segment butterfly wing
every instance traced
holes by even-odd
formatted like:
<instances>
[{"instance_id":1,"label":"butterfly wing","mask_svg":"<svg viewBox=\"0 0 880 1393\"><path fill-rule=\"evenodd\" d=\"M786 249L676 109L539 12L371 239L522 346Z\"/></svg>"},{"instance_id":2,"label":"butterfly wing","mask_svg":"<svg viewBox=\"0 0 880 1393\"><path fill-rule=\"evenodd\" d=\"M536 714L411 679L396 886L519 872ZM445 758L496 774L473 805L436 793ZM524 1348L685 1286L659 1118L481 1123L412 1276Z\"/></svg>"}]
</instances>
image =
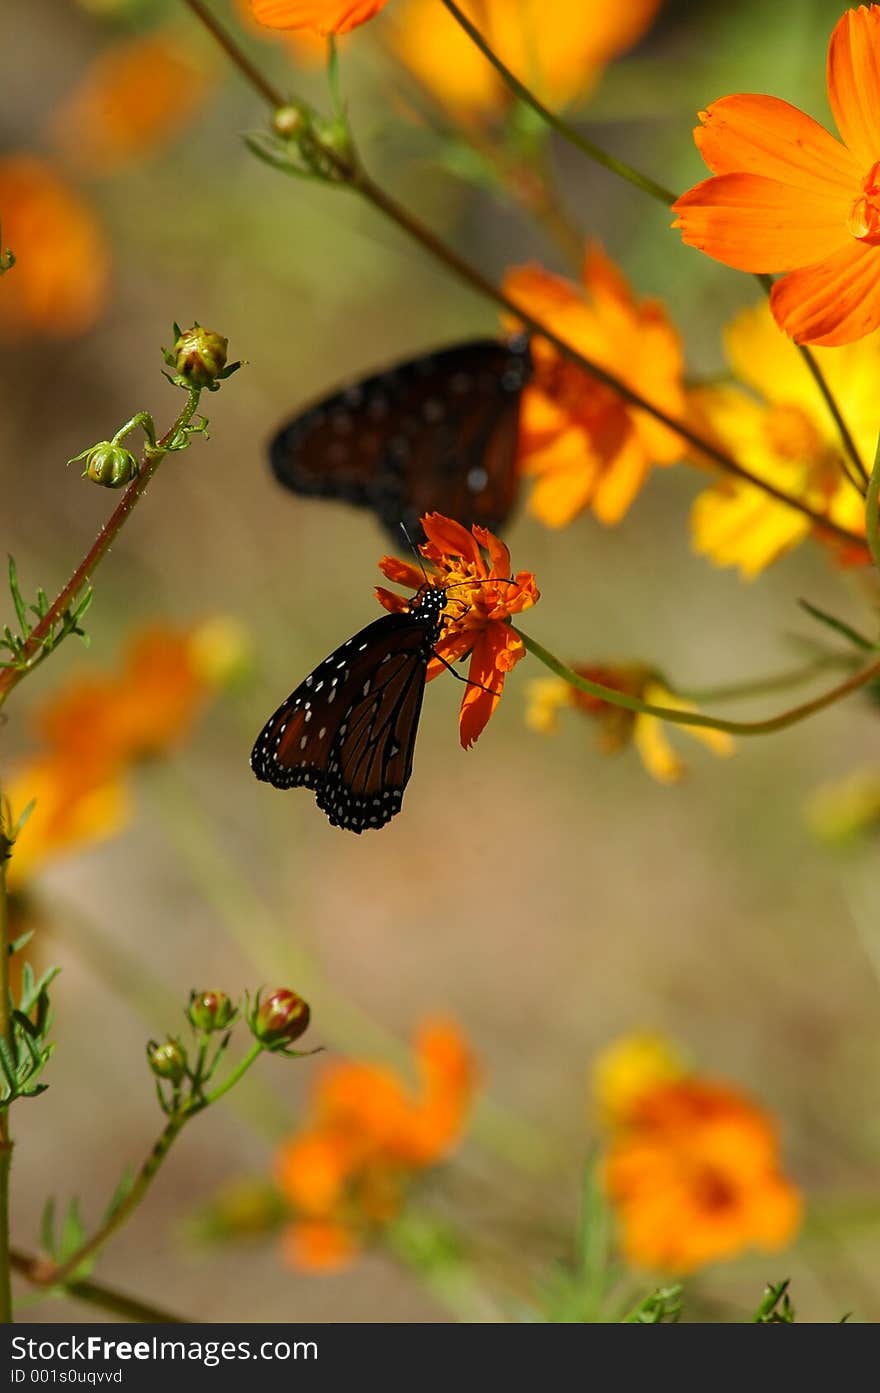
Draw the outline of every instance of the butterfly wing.
<instances>
[{"instance_id":1,"label":"butterfly wing","mask_svg":"<svg viewBox=\"0 0 880 1393\"><path fill-rule=\"evenodd\" d=\"M296 493L331 498L370 508L399 544L401 522L416 541L422 536L419 520L424 513L436 510L469 526L475 522L495 530L505 523L515 503L517 491L516 458L521 395L532 368L527 338L520 336L507 343L490 340L475 341L403 362L323 399L295 417L270 443L270 461L277 479Z\"/></svg>"},{"instance_id":2,"label":"butterfly wing","mask_svg":"<svg viewBox=\"0 0 880 1393\"><path fill-rule=\"evenodd\" d=\"M433 619L413 613L383 615L335 651L310 673L266 723L254 746L250 764L257 778L280 788L304 786L314 790L317 803L333 825L358 833L383 826L401 809L403 794L412 772L413 752L424 692L427 663L431 655L436 627Z\"/></svg>"}]
</instances>

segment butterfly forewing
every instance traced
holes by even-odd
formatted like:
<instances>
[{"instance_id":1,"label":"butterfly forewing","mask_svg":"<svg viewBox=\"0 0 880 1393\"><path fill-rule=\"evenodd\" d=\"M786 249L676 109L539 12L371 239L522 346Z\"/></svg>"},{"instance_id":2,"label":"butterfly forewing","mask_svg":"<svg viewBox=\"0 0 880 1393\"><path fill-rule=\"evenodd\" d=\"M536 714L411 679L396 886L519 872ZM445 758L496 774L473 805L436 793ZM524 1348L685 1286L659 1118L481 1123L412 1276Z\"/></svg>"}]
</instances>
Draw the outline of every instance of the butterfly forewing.
<instances>
[{"instance_id":1,"label":"butterfly forewing","mask_svg":"<svg viewBox=\"0 0 880 1393\"><path fill-rule=\"evenodd\" d=\"M497 530L506 521L514 505L517 491L516 458L521 395L532 369L527 339L521 336L506 344L491 340L475 341L404 362L335 393L297 415L272 441L269 454L276 478L297 493L338 499L370 508L399 543L401 522L415 539L421 537L420 516L436 510L469 526L475 522Z\"/></svg>"},{"instance_id":2,"label":"butterfly forewing","mask_svg":"<svg viewBox=\"0 0 880 1393\"><path fill-rule=\"evenodd\" d=\"M442 592L428 588L421 603L414 602L409 613L384 615L345 643L315 668L266 723L254 746L250 762L256 777L280 788L303 786L314 789L317 803L333 824L358 833L385 825L399 810L412 770L414 746L424 691L426 670L439 630L439 615L446 600Z\"/></svg>"}]
</instances>

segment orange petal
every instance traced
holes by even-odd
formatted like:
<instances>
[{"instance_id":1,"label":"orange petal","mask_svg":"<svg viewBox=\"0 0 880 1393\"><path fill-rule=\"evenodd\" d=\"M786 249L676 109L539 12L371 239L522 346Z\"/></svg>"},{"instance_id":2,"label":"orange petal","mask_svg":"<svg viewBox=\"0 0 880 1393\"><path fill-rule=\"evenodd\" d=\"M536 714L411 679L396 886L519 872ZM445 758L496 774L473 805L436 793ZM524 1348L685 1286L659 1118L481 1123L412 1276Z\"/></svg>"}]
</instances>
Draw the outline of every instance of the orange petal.
<instances>
[{"instance_id":1,"label":"orange petal","mask_svg":"<svg viewBox=\"0 0 880 1393\"><path fill-rule=\"evenodd\" d=\"M256 20L268 27L286 29L311 28L322 34L343 34L370 19L383 8L388 0L250 0Z\"/></svg>"},{"instance_id":2,"label":"orange petal","mask_svg":"<svg viewBox=\"0 0 880 1393\"><path fill-rule=\"evenodd\" d=\"M400 584L417 591L424 583L425 577L420 567L410 562L405 562L394 556L385 555L380 560L378 565L384 576L395 584Z\"/></svg>"},{"instance_id":3,"label":"orange petal","mask_svg":"<svg viewBox=\"0 0 880 1393\"><path fill-rule=\"evenodd\" d=\"M846 10L833 31L829 46L827 66L828 95L838 128L860 167L862 177L880 156L880 7L872 5Z\"/></svg>"},{"instance_id":4,"label":"orange petal","mask_svg":"<svg viewBox=\"0 0 880 1393\"><path fill-rule=\"evenodd\" d=\"M684 194L672 207L677 216L673 226L681 229L683 241L733 268L758 273L789 271L831 255L852 240L845 224L852 196L828 196L819 184L807 199L801 191L772 179L749 173L730 173L707 179Z\"/></svg>"},{"instance_id":5,"label":"orange petal","mask_svg":"<svg viewBox=\"0 0 880 1393\"><path fill-rule=\"evenodd\" d=\"M387 610L392 613L403 613L408 612L409 602L406 598L388 590L384 587L376 586L374 592L379 603Z\"/></svg>"},{"instance_id":6,"label":"orange petal","mask_svg":"<svg viewBox=\"0 0 880 1393\"><path fill-rule=\"evenodd\" d=\"M483 568L482 558L475 537L461 524L436 512L425 516L420 520L429 544L428 556L432 555L430 548L442 556L455 556L472 563L479 568Z\"/></svg>"},{"instance_id":7,"label":"orange petal","mask_svg":"<svg viewBox=\"0 0 880 1393\"><path fill-rule=\"evenodd\" d=\"M811 193L842 194L853 198L853 187L865 171L848 150L822 126L797 108L778 98L753 94L739 94L719 99L699 114L702 125L694 131L695 142L708 166L716 174L753 173Z\"/></svg>"},{"instance_id":8,"label":"orange petal","mask_svg":"<svg viewBox=\"0 0 880 1393\"><path fill-rule=\"evenodd\" d=\"M503 686L504 676L495 668L495 652L494 629L490 628L480 633L473 648L468 676L470 685L465 688L459 715L460 741L463 749L469 749L481 734L497 705Z\"/></svg>"},{"instance_id":9,"label":"orange petal","mask_svg":"<svg viewBox=\"0 0 880 1393\"><path fill-rule=\"evenodd\" d=\"M435 645L435 653L445 659L446 663L453 664L469 652L473 643L473 631L459 630L440 639ZM426 681L430 681L449 669L436 657L429 661L426 676Z\"/></svg>"},{"instance_id":10,"label":"orange petal","mask_svg":"<svg viewBox=\"0 0 880 1393\"><path fill-rule=\"evenodd\" d=\"M772 286L771 307L777 324L797 342L831 346L837 346L859 339L880 326L880 248L851 240L849 244L823 262L794 271Z\"/></svg>"},{"instance_id":11,"label":"orange petal","mask_svg":"<svg viewBox=\"0 0 880 1393\"><path fill-rule=\"evenodd\" d=\"M509 548L489 530L477 524L473 524L473 534L479 545L488 552L491 565L490 574L492 578L510 576L510 566L511 562Z\"/></svg>"}]
</instances>

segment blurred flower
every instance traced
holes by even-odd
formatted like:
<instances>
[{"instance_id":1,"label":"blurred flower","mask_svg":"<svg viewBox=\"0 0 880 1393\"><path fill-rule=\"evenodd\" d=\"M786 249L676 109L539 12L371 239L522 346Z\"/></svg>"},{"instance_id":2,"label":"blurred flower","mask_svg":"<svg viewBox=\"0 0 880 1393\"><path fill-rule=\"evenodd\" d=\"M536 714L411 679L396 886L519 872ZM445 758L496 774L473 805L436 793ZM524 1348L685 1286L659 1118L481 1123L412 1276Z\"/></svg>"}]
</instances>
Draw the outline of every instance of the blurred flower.
<instances>
[{"instance_id":1,"label":"blurred flower","mask_svg":"<svg viewBox=\"0 0 880 1393\"><path fill-rule=\"evenodd\" d=\"M303 66L311 67L325 65L327 58L327 37L313 29L291 30L287 29L277 30L270 29L255 18L252 0L235 0L235 7L242 24L252 33L266 41L276 40L281 42L288 50L293 61Z\"/></svg>"},{"instance_id":2,"label":"blurred flower","mask_svg":"<svg viewBox=\"0 0 880 1393\"><path fill-rule=\"evenodd\" d=\"M499 701L506 675L525 654L524 643L509 625L509 618L531 607L540 599L533 574L524 570L511 577L509 549L488 530L475 524L469 533L461 524L436 512L421 519L427 542L419 549L431 567L433 583L450 589L443 629L434 651L450 664L470 654L468 681L460 708L460 737L463 748L469 748L480 735ZM387 555L378 563L384 575L395 584L405 585L417 591L423 589L426 580L419 567ZM390 612L406 612L408 600L377 586L377 599ZM428 662L427 681L446 670L438 657ZM488 566L482 551L488 552Z\"/></svg>"},{"instance_id":3,"label":"blurred flower","mask_svg":"<svg viewBox=\"0 0 880 1393\"><path fill-rule=\"evenodd\" d=\"M33 807L16 841L8 871L9 886L15 890L30 881L43 865L73 851L97 844L118 834L130 817L130 805L126 788L120 778L96 771L75 757L55 752L20 762L3 782L3 791L18 817L32 801Z\"/></svg>"},{"instance_id":4,"label":"blurred flower","mask_svg":"<svg viewBox=\"0 0 880 1393\"><path fill-rule=\"evenodd\" d=\"M440 1162L459 1141L474 1091L476 1070L473 1056L456 1026L452 1022L432 1021L420 1028L414 1043L420 1086L414 1094L390 1067L358 1062L336 1064L322 1072L314 1088L310 1122L280 1149L276 1168L278 1183L294 1217L286 1238L285 1256L292 1264L311 1270L338 1268L350 1261L369 1234L394 1218L403 1204L408 1184L419 1172Z\"/></svg>"},{"instance_id":5,"label":"blurred flower","mask_svg":"<svg viewBox=\"0 0 880 1393\"><path fill-rule=\"evenodd\" d=\"M690 413L703 433L716 439L756 476L778 486L852 532L864 532L864 502L844 477L844 459L839 433L800 354L785 345L765 301L739 314L725 330L727 357L740 384L696 388L689 393ZM721 566L735 565L748 580L816 530L809 518L747 483L725 477L696 499L691 516L694 549ZM831 351L819 349L813 351L864 459L872 460L877 434L876 386L880 369L880 343L873 339ZM868 551L855 548L841 560L869 561Z\"/></svg>"},{"instance_id":6,"label":"blurred flower","mask_svg":"<svg viewBox=\"0 0 880 1393\"><path fill-rule=\"evenodd\" d=\"M648 773L661 783L674 783L686 776L687 768L670 746L662 718L617 706L599 697L581 691L559 677L537 679L530 684L526 723L540 734L555 734L558 729L560 711L565 708L577 709L598 720L598 747L603 754L615 754L630 743L634 744ZM574 666L573 670L586 679L639 699L648 704L696 713L697 708L671 691L651 668L643 664L608 666ZM717 756L730 756L735 748L729 734L709 728L682 725L676 728L705 744Z\"/></svg>"},{"instance_id":7,"label":"blurred flower","mask_svg":"<svg viewBox=\"0 0 880 1393\"><path fill-rule=\"evenodd\" d=\"M646 480L652 463L667 464L681 457L681 442L675 434L559 355L552 345L537 336L531 344L536 373L524 393L520 427L520 468L536 478L529 509L548 526L561 528L587 507L606 525L619 522ZM658 300L636 301L622 274L595 244L586 251L582 288L537 266L518 268L506 274L504 293L547 324L564 340L672 415L683 414L682 355L679 339Z\"/></svg>"},{"instance_id":8,"label":"blurred flower","mask_svg":"<svg viewBox=\"0 0 880 1393\"><path fill-rule=\"evenodd\" d=\"M384 8L388 0L251 0L251 6L255 17L260 23L269 27L284 29L308 28L323 34L343 34L367 21Z\"/></svg>"},{"instance_id":9,"label":"blurred flower","mask_svg":"<svg viewBox=\"0 0 880 1393\"><path fill-rule=\"evenodd\" d=\"M4 240L16 254L16 265L3 280L0 296L0 339L16 340L31 337L64 338L74 336L89 328L99 316L106 302L109 261L108 247L100 225L88 204L62 180L49 163L30 154L13 154L0 158L0 195Z\"/></svg>"},{"instance_id":10,"label":"blurred flower","mask_svg":"<svg viewBox=\"0 0 880 1393\"><path fill-rule=\"evenodd\" d=\"M113 769L128 763L162 755L185 737L226 668L211 667L211 644L205 645L205 631L198 627L187 630L156 625L143 630L130 641L119 672L73 678L58 695L43 705L37 716L37 729L47 747L74 755L88 767ZM222 642L229 642L226 635L218 634Z\"/></svg>"},{"instance_id":11,"label":"blurred flower","mask_svg":"<svg viewBox=\"0 0 880 1393\"><path fill-rule=\"evenodd\" d=\"M798 342L837 345L858 339L880 325L880 108L877 102L877 73L880 66L880 5L846 10L831 35L827 67L828 96L843 144L800 110L777 98L744 93L719 99L701 114L694 138L713 176L685 193L673 206L684 241L733 268L760 273L788 272L772 287L771 304L777 323Z\"/></svg>"},{"instance_id":12,"label":"blurred flower","mask_svg":"<svg viewBox=\"0 0 880 1393\"><path fill-rule=\"evenodd\" d=\"M134 761L164 754L185 735L209 696L234 669L233 621L217 619L187 631L156 626L142 631L131 640L120 673L73 677L57 695L37 709L34 722L42 747L37 755L14 766L2 789L18 816L31 801L36 803L16 842L9 872L11 885L20 887L49 860L119 834L131 815L124 775Z\"/></svg>"},{"instance_id":13,"label":"blurred flower","mask_svg":"<svg viewBox=\"0 0 880 1393\"><path fill-rule=\"evenodd\" d=\"M63 153L82 169L95 174L110 175L131 162L147 156L179 132L202 103L209 86L209 72L181 38L170 28L114 42L97 56L77 86L56 111L52 125L53 134Z\"/></svg>"},{"instance_id":14,"label":"blurred flower","mask_svg":"<svg viewBox=\"0 0 880 1393\"><path fill-rule=\"evenodd\" d=\"M876 837L880 829L880 769L870 768L855 771L845 779L821 787L812 794L807 806L807 822L815 837L821 842L831 847L840 848L863 844Z\"/></svg>"},{"instance_id":15,"label":"blurred flower","mask_svg":"<svg viewBox=\"0 0 880 1393\"><path fill-rule=\"evenodd\" d=\"M556 0L550 13L540 0L520 0L515 6L508 0L461 0L461 6L501 60L544 101L556 107L583 96L592 88L605 66L639 39L654 18L660 0L631 0L625 5L610 5L601 0ZM468 116L508 109L513 99L508 88L451 15L435 0L402 0L394 7L390 46L421 83L445 104Z\"/></svg>"},{"instance_id":16,"label":"blurred flower","mask_svg":"<svg viewBox=\"0 0 880 1393\"><path fill-rule=\"evenodd\" d=\"M624 1037L615 1041L599 1053L592 1065L592 1091L601 1117L607 1125L623 1122L631 1115L637 1100L649 1090L682 1077L686 1071L682 1054L662 1035L643 1032Z\"/></svg>"},{"instance_id":17,"label":"blurred flower","mask_svg":"<svg viewBox=\"0 0 880 1393\"><path fill-rule=\"evenodd\" d=\"M752 1245L771 1250L779 1249L793 1238L801 1219L802 1197L781 1172L778 1141L772 1121L760 1107L727 1086L694 1076L651 1080L650 1070L643 1089L630 1094L626 1109L614 1119L604 1165L604 1182L620 1226L623 1255L634 1265L678 1275L735 1255Z\"/></svg>"}]
</instances>

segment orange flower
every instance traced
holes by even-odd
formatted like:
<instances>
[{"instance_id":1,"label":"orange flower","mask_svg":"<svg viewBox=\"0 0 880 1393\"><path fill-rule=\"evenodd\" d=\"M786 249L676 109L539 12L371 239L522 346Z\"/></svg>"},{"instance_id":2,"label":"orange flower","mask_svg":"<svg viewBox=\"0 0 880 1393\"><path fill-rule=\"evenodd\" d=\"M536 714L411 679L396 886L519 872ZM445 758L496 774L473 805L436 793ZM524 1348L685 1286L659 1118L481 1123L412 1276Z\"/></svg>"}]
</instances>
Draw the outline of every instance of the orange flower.
<instances>
[{"instance_id":1,"label":"orange flower","mask_svg":"<svg viewBox=\"0 0 880 1393\"><path fill-rule=\"evenodd\" d=\"M685 193L673 206L684 241L732 267L750 272L787 272L773 287L770 304L778 324L799 343L838 345L858 339L880 325L880 108L876 92L880 62L880 5L845 11L831 35L827 66L828 96L843 144L800 110L775 97L741 94L723 98L701 113L694 139L714 176Z\"/></svg>"},{"instance_id":2,"label":"orange flower","mask_svg":"<svg viewBox=\"0 0 880 1393\"><path fill-rule=\"evenodd\" d=\"M325 1070L315 1086L310 1123L280 1149L275 1170L280 1188L294 1216L285 1244L285 1256L293 1265L312 1270L340 1267L354 1255L360 1242L371 1231L394 1219L403 1202L407 1185L416 1174L442 1160L459 1139L475 1086L475 1064L470 1051L454 1023L435 1020L424 1025L415 1038L415 1050L421 1088L413 1094L392 1069L364 1062L340 1063Z\"/></svg>"},{"instance_id":3,"label":"orange flower","mask_svg":"<svg viewBox=\"0 0 880 1393\"><path fill-rule=\"evenodd\" d=\"M73 851L97 844L118 834L131 816L127 789L118 777L108 776L73 757L53 753L19 763L3 783L2 791L17 818L32 801L33 807L15 843L9 864L8 877L10 888L19 889L45 865Z\"/></svg>"},{"instance_id":4,"label":"orange flower","mask_svg":"<svg viewBox=\"0 0 880 1393\"><path fill-rule=\"evenodd\" d=\"M509 618L534 605L540 597L532 573L523 571L511 577L509 549L488 530L475 524L469 533L461 524L436 512L421 519L428 542L419 549L433 570L432 582L448 589L447 608L453 603L456 612L444 615L444 627L435 648L438 657L430 661L426 675L429 681L446 669L440 658L451 664L470 654L468 681L460 708L460 737L463 748L468 749L480 735L499 701L506 675L526 653L522 641L509 625ZM426 582L419 567L386 555L378 565L391 582L420 590ZM409 606L405 598L377 586L376 595L382 605L391 612L405 612ZM489 554L488 567L481 548Z\"/></svg>"},{"instance_id":5,"label":"orange flower","mask_svg":"<svg viewBox=\"0 0 880 1393\"><path fill-rule=\"evenodd\" d=\"M67 156L89 172L107 174L152 151L183 127L202 101L208 86L208 72L171 32L159 32L114 43L100 53L70 97L60 106L53 122L53 133Z\"/></svg>"},{"instance_id":6,"label":"orange flower","mask_svg":"<svg viewBox=\"0 0 880 1393\"><path fill-rule=\"evenodd\" d=\"M764 1111L728 1086L692 1076L671 1078L648 1068L643 1075L643 1087L626 1089L626 1107L611 1115L612 1135L604 1166L605 1186L620 1223L624 1256L634 1265L676 1274L688 1272L713 1261L733 1257L750 1245L776 1250L792 1240L803 1212L800 1195L780 1171L778 1143L774 1126Z\"/></svg>"},{"instance_id":7,"label":"orange flower","mask_svg":"<svg viewBox=\"0 0 880 1393\"><path fill-rule=\"evenodd\" d=\"M17 262L0 286L0 338L15 340L33 335L59 339L74 336L89 328L102 312L106 301L109 260L105 237L92 210L45 161L26 153L0 158L0 215L2 219L4 243L14 251Z\"/></svg>"},{"instance_id":8,"label":"orange flower","mask_svg":"<svg viewBox=\"0 0 880 1393\"><path fill-rule=\"evenodd\" d=\"M314 30L321 34L343 34L369 20L385 7L387 0L250 0L255 18L262 24L272 28L285 29L305 28Z\"/></svg>"},{"instance_id":9,"label":"orange flower","mask_svg":"<svg viewBox=\"0 0 880 1393\"><path fill-rule=\"evenodd\" d=\"M640 39L658 10L659 0L630 0L626 5L609 5L603 0L555 0L550 15L541 0L520 0L515 6L508 0L462 0L461 6L508 68L530 86L545 101L557 106L583 96L592 88L605 65ZM439 0L402 0L395 8L390 46L425 87L442 101L467 116L507 109L512 99L509 89Z\"/></svg>"},{"instance_id":10,"label":"orange flower","mask_svg":"<svg viewBox=\"0 0 880 1393\"><path fill-rule=\"evenodd\" d=\"M653 463L673 463L682 452L679 438L646 413L629 405L611 390L561 357L553 346L540 338L533 340L534 378L524 393L520 429L520 461L522 470L536 478L529 509L548 526L561 527L589 507L601 522L611 525L621 520L643 484ZM679 338L658 301L637 301L621 273L595 244L587 249L581 288L536 266L509 271L504 284L505 292L521 306L553 327L560 337L672 415L683 412L682 355Z\"/></svg>"}]
</instances>

